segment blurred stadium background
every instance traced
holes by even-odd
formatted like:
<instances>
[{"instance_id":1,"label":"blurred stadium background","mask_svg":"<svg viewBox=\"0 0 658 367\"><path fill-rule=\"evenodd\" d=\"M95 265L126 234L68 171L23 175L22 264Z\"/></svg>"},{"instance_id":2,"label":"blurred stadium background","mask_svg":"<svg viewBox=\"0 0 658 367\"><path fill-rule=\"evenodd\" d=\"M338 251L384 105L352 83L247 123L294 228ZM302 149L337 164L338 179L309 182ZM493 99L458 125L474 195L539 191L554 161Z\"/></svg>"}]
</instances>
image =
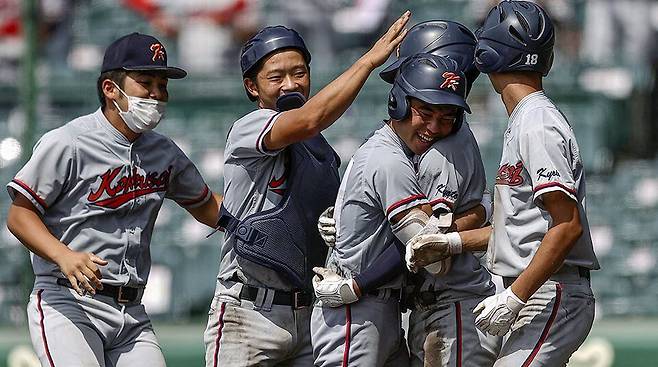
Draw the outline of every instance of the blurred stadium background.
<instances>
[{"instance_id":1,"label":"blurred stadium background","mask_svg":"<svg viewBox=\"0 0 658 367\"><path fill-rule=\"evenodd\" d=\"M170 100L167 117L157 130L172 137L194 161L214 190L222 192L223 145L230 123L254 107L244 95L239 72L238 55L240 44L264 24L284 24L299 29L312 53L312 81L316 91L352 63L396 16L407 8L413 11L412 23L439 18L461 21L474 30L494 1L486 0L142 0L0 0L0 181L3 187L30 156L31 148L40 135L98 107L95 84L105 46L120 36L135 31L154 34L166 44L171 63L188 68L189 78L170 83ZM570 366L658 366L658 164L657 153L658 97L655 78L658 67L658 2L654 0L546 0L542 2L557 23L556 61L544 87L574 125L587 169L588 215L602 270L594 273L592 281L597 300L597 320L588 341L573 359ZM205 240L208 231L171 202L166 202L159 216L151 249L154 264L145 301L153 319L170 366L203 365L202 335L217 273L220 234ZM34 366L26 324L25 307L33 280L28 253L4 226L9 201L6 193L0 197L0 367ZM346 163L365 136L386 116L387 85L373 74L352 107L326 134ZM498 96L493 93L485 76L479 77L469 101L474 112L468 119L481 147L490 186L493 181L499 159L501 142L507 119Z\"/></svg>"}]
</instances>

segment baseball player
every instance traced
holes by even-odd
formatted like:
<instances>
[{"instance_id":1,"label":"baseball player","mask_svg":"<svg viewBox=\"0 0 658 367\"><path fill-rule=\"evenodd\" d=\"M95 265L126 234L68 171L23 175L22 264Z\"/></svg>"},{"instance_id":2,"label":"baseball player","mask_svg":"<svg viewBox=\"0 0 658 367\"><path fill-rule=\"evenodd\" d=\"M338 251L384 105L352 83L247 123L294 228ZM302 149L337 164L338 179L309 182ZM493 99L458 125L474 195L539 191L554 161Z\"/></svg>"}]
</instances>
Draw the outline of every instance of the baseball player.
<instances>
[{"instance_id":1,"label":"baseball player","mask_svg":"<svg viewBox=\"0 0 658 367\"><path fill-rule=\"evenodd\" d=\"M453 130L455 122L469 108L464 100L466 87L465 78L457 63L451 59L423 53L408 59L402 65L389 95L389 120L357 150L347 168L335 205L336 243L327 261L327 269L318 269L319 275L328 280L341 279L336 296L339 304L324 299L314 307L311 324L315 361L317 366L380 366L407 365L409 360L405 339L401 328L400 297L405 275L402 269L374 289L362 292L351 279L370 267L395 242L405 243L428 223L433 211L417 180L417 158L431 147L435 140L449 135Z\"/></svg>"},{"instance_id":2,"label":"baseball player","mask_svg":"<svg viewBox=\"0 0 658 367\"><path fill-rule=\"evenodd\" d=\"M386 60L406 34L404 27L411 14L406 11L365 54L346 71L307 101L310 87L309 64L311 57L302 39L294 30L281 26L264 28L243 46L241 53L241 65L247 96L258 104L258 109L237 120L229 132L225 152L225 196L219 225L226 229L216 290L211 306L205 336L207 366L271 366L280 365L311 366L313 359L309 327L312 301L311 266L322 264L326 258L326 248L316 228L316 221L321 212L335 200L339 184L337 155L319 133L338 119L351 103L372 71Z\"/></svg>"},{"instance_id":3,"label":"baseball player","mask_svg":"<svg viewBox=\"0 0 658 367\"><path fill-rule=\"evenodd\" d=\"M463 248L482 248L488 242L488 267L494 273L502 276L506 289L501 293L486 299L475 308L476 324L480 329L494 335L506 335L504 343L495 366L564 366L573 352L583 343L592 325L594 314L594 299L590 285L590 270L600 268L593 249L585 211L585 178L577 142L568 121L542 90L542 79L550 70L553 56L554 30L551 20L542 8L533 3L522 1L504 1L492 9L477 34L478 38L475 55L478 69L487 74L495 90L500 94L510 117L508 128L504 136L504 148L496 180L494 199L493 229L476 230L460 233ZM435 235L435 242L428 247L437 247L450 241ZM418 240L416 245L423 245L430 236Z\"/></svg>"},{"instance_id":4,"label":"baseball player","mask_svg":"<svg viewBox=\"0 0 658 367\"><path fill-rule=\"evenodd\" d=\"M410 316L409 341L412 365L431 365L454 366L464 365L481 366L492 365L496 358L500 345L500 338L485 334L476 328L472 311L479 302L495 292L489 273L471 252L452 255L450 270L444 275L436 276L427 271L419 271L419 277L412 277L412 282L416 282L416 292L407 303L413 310ZM456 125L450 135L435 142L431 149L421 156L418 171L418 181L421 189L427 195L436 217L449 213L456 214L454 224L449 221L444 225L459 230L479 228L487 221L491 210L490 194L485 193L486 180L478 145L466 121ZM467 94L479 73L474 63L475 36L463 25L452 21L434 20L418 24L411 28L399 47L397 60L380 72L380 76L387 82L392 82L401 64L412 55L423 52L449 57L458 62L467 79ZM356 285L364 292L371 274L380 270L373 270L387 265L377 260L370 268L355 276ZM331 240L336 229L323 224L320 228ZM323 280L316 287L331 287L331 281ZM321 301L330 292L319 292ZM398 255L399 262L405 261Z\"/></svg>"},{"instance_id":5,"label":"baseball player","mask_svg":"<svg viewBox=\"0 0 658 367\"><path fill-rule=\"evenodd\" d=\"M157 215L165 197L174 200L201 222L214 227L218 219L220 197L211 192L195 166L170 139L153 131L163 116L168 98L167 80L186 77L185 70L167 66L167 53L163 45L152 36L133 33L117 39L106 49L97 88L102 107L92 114L82 116L44 135L35 146L32 156L7 187L13 202L8 212L7 227L31 251L35 282L27 309L31 339L42 366L165 366L163 355L141 300L150 270L150 240Z\"/></svg>"}]
</instances>

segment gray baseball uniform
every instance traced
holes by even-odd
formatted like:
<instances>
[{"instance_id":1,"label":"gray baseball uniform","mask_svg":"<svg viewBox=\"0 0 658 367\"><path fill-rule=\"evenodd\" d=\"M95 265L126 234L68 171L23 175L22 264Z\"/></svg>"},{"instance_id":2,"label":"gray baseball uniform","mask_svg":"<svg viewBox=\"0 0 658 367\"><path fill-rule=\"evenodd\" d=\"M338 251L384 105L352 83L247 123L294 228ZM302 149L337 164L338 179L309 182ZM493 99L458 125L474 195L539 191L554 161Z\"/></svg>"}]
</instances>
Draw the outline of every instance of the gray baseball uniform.
<instances>
[{"instance_id":1,"label":"gray baseball uniform","mask_svg":"<svg viewBox=\"0 0 658 367\"><path fill-rule=\"evenodd\" d=\"M275 271L238 256L233 249L235 237L226 235L221 251L221 259L217 285L204 337L206 348L206 366L268 366L286 362L290 365L312 366L312 353L309 327L311 311L309 307L296 309L290 306L273 304L274 290L291 290L291 283ZM264 146L263 139L272 128L278 115L276 111L268 109L258 109L236 121L229 132L225 149L224 181L225 187L223 206L239 220L251 214L270 209L280 202L286 188L286 157L282 150L270 151ZM240 299L240 293L244 284L260 289L255 301Z\"/></svg>"},{"instance_id":2,"label":"gray baseball uniform","mask_svg":"<svg viewBox=\"0 0 658 367\"><path fill-rule=\"evenodd\" d=\"M210 198L211 193L195 166L170 139L151 131L144 133L132 143L114 128L99 109L92 114L80 117L44 135L36 145L30 159L7 186L12 199L19 193L28 198L41 214L42 220L53 235L74 251L93 253L108 261L107 265L99 267L104 285L124 286L138 295L130 302L118 302L114 298L101 295L82 297L69 288L57 284L63 277L57 266L33 254L32 263L36 279L28 308L29 328L35 350L44 366L105 366L164 365L164 360L147 314L139 301L148 277L151 263L149 249L155 219L165 197L187 207L202 205Z\"/></svg>"},{"instance_id":3,"label":"gray baseball uniform","mask_svg":"<svg viewBox=\"0 0 658 367\"><path fill-rule=\"evenodd\" d=\"M585 209L585 178L578 146L573 131L566 119L545 94L541 91L530 94L520 101L510 116L508 129L505 133L502 157L496 180L494 199L493 235L488 248L488 267L494 273L503 276L508 286L529 264L551 225L550 216L542 204L542 194L553 191L560 191L578 203L580 217L583 233L567 256L562 267L528 300L527 305L521 312L505 342L496 366L523 365L565 365L569 357L582 343L590 330L594 315L594 301L589 280L589 269L600 269L593 249ZM524 311L533 307L541 307L542 313L531 319L524 317Z\"/></svg>"},{"instance_id":4,"label":"gray baseball uniform","mask_svg":"<svg viewBox=\"0 0 658 367\"><path fill-rule=\"evenodd\" d=\"M410 313L409 342L412 365L471 366L481 366L492 365L496 359L500 346L500 338L483 333L475 327L473 308L486 297L494 294L495 287L488 272L470 251L452 257L452 267L446 275L434 276L421 269L420 290L423 296L416 303L416 308ZM465 121L462 127L453 135L438 141L422 156L419 165L419 185L427 195L434 211L461 213L476 206L481 202L486 185L486 178L478 145L468 125Z\"/></svg>"},{"instance_id":5,"label":"gray baseball uniform","mask_svg":"<svg viewBox=\"0 0 658 367\"><path fill-rule=\"evenodd\" d=\"M335 246L327 261L327 267L334 269L343 276L350 277L369 267L372 263L396 238L391 228L391 218L408 209L429 203L417 182L416 174L412 160L414 156L389 125L385 124L356 151L342 180L334 211L337 232ZM315 364L319 366L377 366L390 365L403 366L408 363L408 356L400 320L399 300L397 296L404 284L404 274L400 275L381 287L375 295L365 295L357 302L350 305L334 308L316 305L313 310L311 327Z\"/></svg>"}]
</instances>

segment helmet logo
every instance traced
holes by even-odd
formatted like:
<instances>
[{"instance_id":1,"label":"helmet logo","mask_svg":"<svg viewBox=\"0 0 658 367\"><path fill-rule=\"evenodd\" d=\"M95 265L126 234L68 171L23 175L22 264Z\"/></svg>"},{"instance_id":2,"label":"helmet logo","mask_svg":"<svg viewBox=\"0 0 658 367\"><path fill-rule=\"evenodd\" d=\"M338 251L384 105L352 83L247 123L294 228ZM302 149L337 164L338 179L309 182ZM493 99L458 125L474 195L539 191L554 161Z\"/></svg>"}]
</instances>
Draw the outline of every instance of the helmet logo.
<instances>
[{"instance_id":1,"label":"helmet logo","mask_svg":"<svg viewBox=\"0 0 658 367\"><path fill-rule=\"evenodd\" d=\"M153 53L152 61L156 62L156 59L165 60L165 51L163 46L159 43L155 43L151 45L150 46L150 50L154 52Z\"/></svg>"},{"instance_id":2,"label":"helmet logo","mask_svg":"<svg viewBox=\"0 0 658 367\"><path fill-rule=\"evenodd\" d=\"M452 72L444 72L441 77L445 78L444 82L440 85L440 88L443 89L451 88L453 91L457 91L457 88L459 84L461 77Z\"/></svg>"}]
</instances>

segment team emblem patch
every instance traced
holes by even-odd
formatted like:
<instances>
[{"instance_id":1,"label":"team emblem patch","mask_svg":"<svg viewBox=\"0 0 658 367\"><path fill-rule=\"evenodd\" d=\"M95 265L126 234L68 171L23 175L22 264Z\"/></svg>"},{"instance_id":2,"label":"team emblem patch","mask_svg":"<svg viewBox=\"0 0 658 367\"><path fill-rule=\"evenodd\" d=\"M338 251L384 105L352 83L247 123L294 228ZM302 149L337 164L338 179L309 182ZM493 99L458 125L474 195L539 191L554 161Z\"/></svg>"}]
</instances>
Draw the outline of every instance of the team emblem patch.
<instances>
[{"instance_id":1,"label":"team emblem patch","mask_svg":"<svg viewBox=\"0 0 658 367\"><path fill-rule=\"evenodd\" d=\"M502 185L515 186L521 185L525 181L521 174L524 167L522 162L518 161L515 165L505 164L500 167L497 173L496 180L496 184Z\"/></svg>"},{"instance_id":2,"label":"team emblem patch","mask_svg":"<svg viewBox=\"0 0 658 367\"><path fill-rule=\"evenodd\" d=\"M151 45L150 44L150 49L153 53L152 60L154 62L158 59L165 61L165 50L161 43L155 43Z\"/></svg>"},{"instance_id":3,"label":"team emblem patch","mask_svg":"<svg viewBox=\"0 0 658 367\"><path fill-rule=\"evenodd\" d=\"M441 76L445 79L444 81L439 88L444 89L450 88L454 91L457 91L457 88L460 82L461 78L460 76L452 72L444 72Z\"/></svg>"}]
</instances>

